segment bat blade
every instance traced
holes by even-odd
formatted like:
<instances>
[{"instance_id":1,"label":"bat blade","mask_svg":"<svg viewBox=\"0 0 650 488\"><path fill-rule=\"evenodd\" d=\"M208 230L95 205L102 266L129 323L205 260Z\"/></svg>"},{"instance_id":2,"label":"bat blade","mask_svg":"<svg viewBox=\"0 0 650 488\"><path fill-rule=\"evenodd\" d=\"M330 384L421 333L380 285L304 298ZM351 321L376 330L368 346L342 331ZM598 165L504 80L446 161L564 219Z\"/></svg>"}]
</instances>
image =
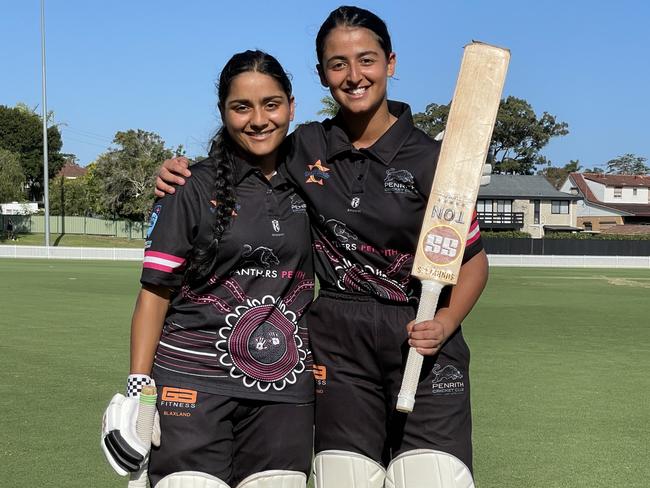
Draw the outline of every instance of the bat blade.
<instances>
[{"instance_id":1,"label":"bat blade","mask_svg":"<svg viewBox=\"0 0 650 488\"><path fill-rule=\"evenodd\" d=\"M437 280L449 284L456 284L466 240L479 188L483 165L487 156L504 83L510 55L508 50L482 43L475 42L466 46L452 102L430 195L416 251L412 275L421 280Z\"/></svg>"},{"instance_id":2,"label":"bat blade","mask_svg":"<svg viewBox=\"0 0 650 488\"><path fill-rule=\"evenodd\" d=\"M473 42L465 47L461 67L452 102L434 178L419 238L411 274L422 282L423 288L416 322L432 319L443 286L457 283L470 225L480 184L483 164L486 160L510 57L509 50L479 42ZM422 356L411 347L397 404L397 410L408 413L412 411L422 363Z\"/></svg>"}]
</instances>

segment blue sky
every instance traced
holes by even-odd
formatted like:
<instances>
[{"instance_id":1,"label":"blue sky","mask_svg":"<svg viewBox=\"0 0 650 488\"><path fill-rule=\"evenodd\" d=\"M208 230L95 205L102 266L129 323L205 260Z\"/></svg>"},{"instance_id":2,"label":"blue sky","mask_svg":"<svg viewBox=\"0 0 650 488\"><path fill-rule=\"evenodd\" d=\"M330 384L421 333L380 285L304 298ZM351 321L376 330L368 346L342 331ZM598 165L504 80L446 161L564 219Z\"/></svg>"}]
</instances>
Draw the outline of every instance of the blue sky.
<instances>
[{"instance_id":1,"label":"blue sky","mask_svg":"<svg viewBox=\"0 0 650 488\"><path fill-rule=\"evenodd\" d=\"M315 74L314 39L320 24L339 1L229 1L113 0L109 2L70 0L46 0L46 22L48 107L62 125L64 151L76 154L83 166L107 149L116 131L139 128L159 133L170 147L183 143L189 155L204 154L207 142L219 125L214 84L221 67L234 52L256 47L274 54L292 75L297 103L296 122L319 119L320 99L327 94ZM447 103L451 97L464 44L475 39L511 48L512 58L504 94L527 99L539 115L545 110L569 124L570 134L552 141L543 152L558 167L575 158L588 167L600 165L621 154L631 153L650 158L649 116L650 112L650 3L641 1L598 2L594 1L401 1L356 2L380 15L388 23L398 61L396 79L389 84L389 97L409 103L414 112L422 111L430 102ZM0 104L12 106L21 101L33 106L41 103L40 47L40 1L0 0Z\"/></svg>"}]
</instances>

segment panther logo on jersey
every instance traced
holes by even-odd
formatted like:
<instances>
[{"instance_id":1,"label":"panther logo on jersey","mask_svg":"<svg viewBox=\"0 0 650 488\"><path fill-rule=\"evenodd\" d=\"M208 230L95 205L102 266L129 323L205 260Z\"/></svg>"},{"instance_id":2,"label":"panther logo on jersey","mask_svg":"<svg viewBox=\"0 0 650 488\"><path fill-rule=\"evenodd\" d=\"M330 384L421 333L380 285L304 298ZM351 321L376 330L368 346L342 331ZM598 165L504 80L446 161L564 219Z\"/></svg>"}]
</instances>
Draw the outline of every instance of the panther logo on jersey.
<instances>
[{"instance_id":1,"label":"panther logo on jersey","mask_svg":"<svg viewBox=\"0 0 650 488\"><path fill-rule=\"evenodd\" d=\"M394 168L390 168L386 170L386 175L384 180L385 192L388 193L406 193L414 191L414 176L408 171L403 169L399 170Z\"/></svg>"},{"instance_id":2,"label":"panther logo on jersey","mask_svg":"<svg viewBox=\"0 0 650 488\"><path fill-rule=\"evenodd\" d=\"M357 235L352 232L347 226L344 222L334 219L325 220L325 217L321 215L320 217L322 222L324 222L326 228L341 242L347 242L351 240L355 241L358 239Z\"/></svg>"},{"instance_id":3,"label":"panther logo on jersey","mask_svg":"<svg viewBox=\"0 0 650 488\"><path fill-rule=\"evenodd\" d=\"M294 194L290 196L290 203L292 211L292 212L297 213L305 213L307 209L307 206L305 202L296 194Z\"/></svg>"},{"instance_id":4,"label":"panther logo on jersey","mask_svg":"<svg viewBox=\"0 0 650 488\"><path fill-rule=\"evenodd\" d=\"M440 364L436 363L431 371L436 375L432 382L437 383L444 381L454 381L463 378L463 374L453 365L447 365L443 368L441 368Z\"/></svg>"},{"instance_id":5,"label":"panther logo on jersey","mask_svg":"<svg viewBox=\"0 0 650 488\"><path fill-rule=\"evenodd\" d=\"M255 267L261 267L268 268L275 265L278 265L280 262L278 258L274 253L273 249L263 246L259 246L253 250L252 246L247 244L243 245L244 251L242 254L242 266L251 265Z\"/></svg>"},{"instance_id":6,"label":"panther logo on jersey","mask_svg":"<svg viewBox=\"0 0 650 488\"><path fill-rule=\"evenodd\" d=\"M431 383L432 391L432 395L458 395L465 392L465 385L463 380L464 374L456 367L449 364L443 367L440 364L436 363L431 371L435 376Z\"/></svg>"}]
</instances>

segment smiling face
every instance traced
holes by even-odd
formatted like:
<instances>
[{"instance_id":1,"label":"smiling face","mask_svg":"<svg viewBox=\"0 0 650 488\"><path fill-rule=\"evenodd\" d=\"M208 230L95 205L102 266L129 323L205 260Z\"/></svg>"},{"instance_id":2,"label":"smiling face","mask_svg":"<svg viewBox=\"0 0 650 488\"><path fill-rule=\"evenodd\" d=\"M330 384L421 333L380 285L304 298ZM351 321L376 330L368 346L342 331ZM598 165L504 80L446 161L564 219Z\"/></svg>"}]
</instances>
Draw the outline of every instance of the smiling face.
<instances>
[{"instance_id":1,"label":"smiling face","mask_svg":"<svg viewBox=\"0 0 650 488\"><path fill-rule=\"evenodd\" d=\"M238 75L232 79L227 96L221 109L223 122L230 136L250 162L265 165L275 165L279 148L287 133L294 116L294 98L289 99L279 83L271 76L254 71L249 71Z\"/></svg>"},{"instance_id":2,"label":"smiling face","mask_svg":"<svg viewBox=\"0 0 650 488\"><path fill-rule=\"evenodd\" d=\"M387 79L394 74L396 58L394 53L390 53L387 57L376 36L371 30L361 27L336 27L329 33L325 39L323 55L317 68L323 85L329 88L332 95L345 112L352 114L362 114L376 111L386 98Z\"/></svg>"}]
</instances>

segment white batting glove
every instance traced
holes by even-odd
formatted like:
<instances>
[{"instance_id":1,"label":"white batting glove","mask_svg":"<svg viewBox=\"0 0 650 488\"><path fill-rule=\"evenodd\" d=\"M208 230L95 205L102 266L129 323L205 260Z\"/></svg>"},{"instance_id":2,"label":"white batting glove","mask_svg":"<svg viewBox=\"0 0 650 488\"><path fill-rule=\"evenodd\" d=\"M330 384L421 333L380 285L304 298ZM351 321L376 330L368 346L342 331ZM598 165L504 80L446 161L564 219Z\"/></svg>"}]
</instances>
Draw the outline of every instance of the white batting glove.
<instances>
[{"instance_id":1,"label":"white batting glove","mask_svg":"<svg viewBox=\"0 0 650 488\"><path fill-rule=\"evenodd\" d=\"M102 422L101 445L102 450L108 462L117 474L124 476L140 470L148 461L148 454L152 444L156 447L160 445L160 419L157 411L155 417L151 441L146 443L137 436L136 425L140 403L139 398L142 387L149 385L155 386L155 382L148 375L129 375L127 382L127 395L117 394L113 396L103 416Z\"/></svg>"}]
</instances>

